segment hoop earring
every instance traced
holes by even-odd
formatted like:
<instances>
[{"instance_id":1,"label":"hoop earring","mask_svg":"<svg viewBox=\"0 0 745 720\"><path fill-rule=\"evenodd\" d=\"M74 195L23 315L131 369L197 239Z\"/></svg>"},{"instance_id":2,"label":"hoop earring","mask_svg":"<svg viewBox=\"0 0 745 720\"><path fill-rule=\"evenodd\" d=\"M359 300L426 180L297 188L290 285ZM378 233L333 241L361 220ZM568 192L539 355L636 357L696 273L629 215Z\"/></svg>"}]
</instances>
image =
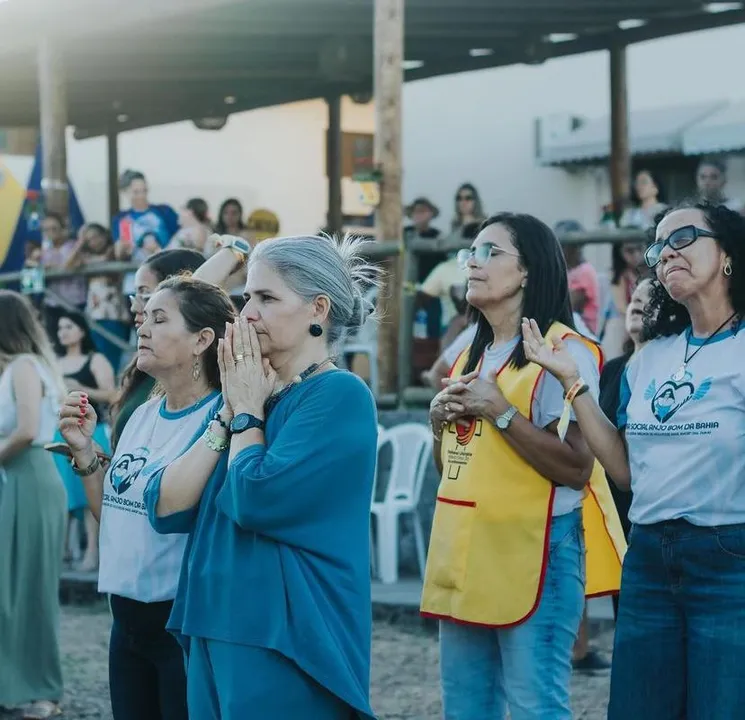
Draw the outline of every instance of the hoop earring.
<instances>
[{"instance_id":1,"label":"hoop earring","mask_svg":"<svg viewBox=\"0 0 745 720\"><path fill-rule=\"evenodd\" d=\"M727 261L724 266L723 271L724 275L728 277L732 275L733 270L732 265L730 261Z\"/></svg>"},{"instance_id":2,"label":"hoop earring","mask_svg":"<svg viewBox=\"0 0 745 720\"><path fill-rule=\"evenodd\" d=\"M201 366L199 362L198 358L195 358L194 363L192 369L192 375L194 382L198 381L201 375Z\"/></svg>"},{"instance_id":3,"label":"hoop earring","mask_svg":"<svg viewBox=\"0 0 745 720\"><path fill-rule=\"evenodd\" d=\"M320 337L323 333L323 327L319 324L315 323L310 325L309 332L314 337Z\"/></svg>"}]
</instances>

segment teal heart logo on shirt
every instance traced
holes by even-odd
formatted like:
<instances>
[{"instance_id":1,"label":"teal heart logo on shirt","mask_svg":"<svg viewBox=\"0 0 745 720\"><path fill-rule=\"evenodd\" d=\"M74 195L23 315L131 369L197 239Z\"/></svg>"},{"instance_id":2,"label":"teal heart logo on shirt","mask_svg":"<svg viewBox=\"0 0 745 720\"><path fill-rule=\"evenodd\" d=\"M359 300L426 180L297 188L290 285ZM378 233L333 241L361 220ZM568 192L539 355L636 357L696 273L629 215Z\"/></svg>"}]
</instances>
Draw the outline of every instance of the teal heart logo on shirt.
<instances>
[{"instance_id":1,"label":"teal heart logo on shirt","mask_svg":"<svg viewBox=\"0 0 745 720\"><path fill-rule=\"evenodd\" d=\"M110 483L117 494L120 495L124 493L133 485L146 462L146 458L142 457L135 458L132 454L126 453L119 457L111 468L110 473Z\"/></svg>"},{"instance_id":2,"label":"teal heart logo on shirt","mask_svg":"<svg viewBox=\"0 0 745 720\"><path fill-rule=\"evenodd\" d=\"M651 409L654 416L660 423L666 423L688 402L702 399L711 389L713 378L709 377L703 380L697 389L691 381L692 377L690 373L686 373L687 379L681 382L670 380L666 381L657 390L655 380L651 381L645 392L645 399L651 400Z\"/></svg>"}]
</instances>

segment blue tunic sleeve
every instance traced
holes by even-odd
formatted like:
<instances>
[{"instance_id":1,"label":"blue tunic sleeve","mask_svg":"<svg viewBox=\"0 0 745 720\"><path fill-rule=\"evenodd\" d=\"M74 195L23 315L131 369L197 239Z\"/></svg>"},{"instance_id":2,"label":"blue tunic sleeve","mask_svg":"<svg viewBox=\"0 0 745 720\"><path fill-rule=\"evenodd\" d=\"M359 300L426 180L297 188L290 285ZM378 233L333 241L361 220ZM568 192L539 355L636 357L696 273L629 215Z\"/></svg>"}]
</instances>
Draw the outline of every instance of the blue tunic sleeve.
<instances>
[{"instance_id":1,"label":"blue tunic sleeve","mask_svg":"<svg viewBox=\"0 0 745 720\"><path fill-rule=\"evenodd\" d=\"M376 427L375 406L369 391L361 380L344 372L314 392L309 392L289 415L269 445L256 444L244 449L230 464L225 482L216 499L218 509L244 530L254 531L280 542L323 553L324 544L340 540L326 531L330 518L347 513L349 495L367 492L363 487L350 487L358 475L357 466L368 461L370 440Z\"/></svg>"},{"instance_id":2,"label":"blue tunic sleeve","mask_svg":"<svg viewBox=\"0 0 745 720\"><path fill-rule=\"evenodd\" d=\"M196 521L199 505L194 506L186 510L164 516L158 516L156 510L160 495L161 480L166 468L162 468L151 477L144 492L144 499L150 523L154 530L160 534L188 534L192 529Z\"/></svg>"}]
</instances>

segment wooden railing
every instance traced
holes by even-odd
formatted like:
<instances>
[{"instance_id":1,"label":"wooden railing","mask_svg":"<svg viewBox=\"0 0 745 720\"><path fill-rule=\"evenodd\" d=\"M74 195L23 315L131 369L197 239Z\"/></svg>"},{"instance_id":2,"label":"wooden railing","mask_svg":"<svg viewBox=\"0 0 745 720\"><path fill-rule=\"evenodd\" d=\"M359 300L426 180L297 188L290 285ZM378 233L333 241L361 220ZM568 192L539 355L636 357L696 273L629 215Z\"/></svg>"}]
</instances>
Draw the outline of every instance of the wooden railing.
<instances>
[{"instance_id":1,"label":"wooden railing","mask_svg":"<svg viewBox=\"0 0 745 720\"><path fill-rule=\"evenodd\" d=\"M435 253L447 253L471 246L469 241L454 241L450 239L418 239L407 242L403 248L404 256L404 272L401 296L399 341L397 350L398 358L398 393L378 397L379 405L386 407L407 406L421 406L429 403L434 393L428 388L412 387L412 356L413 338L412 334L419 263L420 256ZM630 242L647 242L647 234L638 230L609 230L562 234L559 239L562 244L581 245L615 244ZM52 269L45 272L45 280L63 279L72 277L102 275L125 275L136 271L140 265L126 262L112 262L105 265L84 266L74 271ZM369 259L383 262L398 255L402 249L401 241L381 241L365 244L365 253ZM87 317L92 329L125 351L134 350L128 343L113 335L93 319ZM0 287L20 283L23 272L0 273ZM75 310L55 293L45 287L45 293L67 309Z\"/></svg>"}]
</instances>

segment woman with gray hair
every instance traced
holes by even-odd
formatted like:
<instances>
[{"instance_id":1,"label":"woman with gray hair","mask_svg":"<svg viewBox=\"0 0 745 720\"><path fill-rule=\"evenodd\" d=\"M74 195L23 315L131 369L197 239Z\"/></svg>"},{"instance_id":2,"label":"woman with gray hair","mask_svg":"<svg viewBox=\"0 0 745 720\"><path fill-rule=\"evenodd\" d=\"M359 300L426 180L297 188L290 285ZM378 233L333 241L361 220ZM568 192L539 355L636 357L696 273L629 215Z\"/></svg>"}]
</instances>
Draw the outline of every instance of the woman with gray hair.
<instances>
[{"instance_id":1,"label":"woman with gray hair","mask_svg":"<svg viewBox=\"0 0 745 720\"><path fill-rule=\"evenodd\" d=\"M377 453L377 422L374 398L359 378L335 367L331 349L346 329L359 327L370 314L362 293L378 283L379 269L366 263L360 253L360 243L348 237L340 243L329 237L294 237L268 240L257 246L249 259L244 307L238 320L229 327L219 349L224 404L205 428L202 440L150 481L145 498L152 525L161 533L191 532L169 628L180 635L188 652L187 689L190 717L201 718L272 720L279 718L374 718L369 702L371 615L369 560L369 510Z\"/></svg>"}]
</instances>

